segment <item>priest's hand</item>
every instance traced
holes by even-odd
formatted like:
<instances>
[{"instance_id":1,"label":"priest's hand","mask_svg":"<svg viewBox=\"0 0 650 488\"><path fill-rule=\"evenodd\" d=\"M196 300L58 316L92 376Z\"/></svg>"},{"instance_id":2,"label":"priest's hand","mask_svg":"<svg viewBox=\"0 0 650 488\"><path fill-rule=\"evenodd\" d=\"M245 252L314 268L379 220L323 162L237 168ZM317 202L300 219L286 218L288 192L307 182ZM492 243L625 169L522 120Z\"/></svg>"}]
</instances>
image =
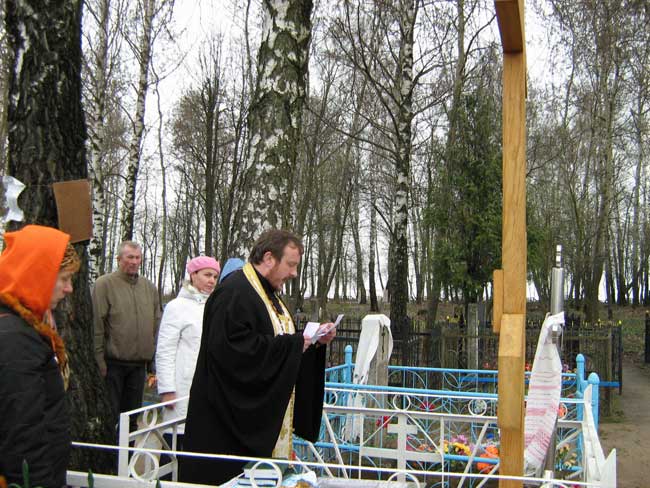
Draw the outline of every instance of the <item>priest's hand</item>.
<instances>
[{"instance_id":1,"label":"priest's hand","mask_svg":"<svg viewBox=\"0 0 650 488\"><path fill-rule=\"evenodd\" d=\"M312 339L309 337L307 337L303 336L304 343L303 344L303 351L304 353L307 349L312 343Z\"/></svg>"},{"instance_id":2,"label":"priest's hand","mask_svg":"<svg viewBox=\"0 0 650 488\"><path fill-rule=\"evenodd\" d=\"M161 401L162 403L174 400L177 398L175 392L166 392L168 393L163 393L160 395ZM175 404L168 404L170 405L165 405L165 408L169 409L173 409L175 408Z\"/></svg>"},{"instance_id":3,"label":"priest's hand","mask_svg":"<svg viewBox=\"0 0 650 488\"><path fill-rule=\"evenodd\" d=\"M318 338L318 342L325 345L329 344L333 340L336 335L336 328L333 323L329 322L331 323L322 324L320 329L329 330L326 334Z\"/></svg>"}]
</instances>

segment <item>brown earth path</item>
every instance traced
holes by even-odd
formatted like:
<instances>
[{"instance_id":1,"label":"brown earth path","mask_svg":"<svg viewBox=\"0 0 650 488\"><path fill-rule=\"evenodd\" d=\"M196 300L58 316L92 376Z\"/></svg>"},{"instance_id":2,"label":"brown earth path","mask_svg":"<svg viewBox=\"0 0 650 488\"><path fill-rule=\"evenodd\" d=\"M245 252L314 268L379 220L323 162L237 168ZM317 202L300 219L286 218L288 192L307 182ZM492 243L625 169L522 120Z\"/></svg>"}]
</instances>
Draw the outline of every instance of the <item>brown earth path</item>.
<instances>
[{"instance_id":1,"label":"brown earth path","mask_svg":"<svg viewBox=\"0 0 650 488\"><path fill-rule=\"evenodd\" d=\"M620 421L601 422L599 428L599 435L606 458L612 449L616 448L617 468L617 488L650 488L650 369L643 368L626 359L623 364L623 393L618 399L618 409L621 413Z\"/></svg>"}]
</instances>

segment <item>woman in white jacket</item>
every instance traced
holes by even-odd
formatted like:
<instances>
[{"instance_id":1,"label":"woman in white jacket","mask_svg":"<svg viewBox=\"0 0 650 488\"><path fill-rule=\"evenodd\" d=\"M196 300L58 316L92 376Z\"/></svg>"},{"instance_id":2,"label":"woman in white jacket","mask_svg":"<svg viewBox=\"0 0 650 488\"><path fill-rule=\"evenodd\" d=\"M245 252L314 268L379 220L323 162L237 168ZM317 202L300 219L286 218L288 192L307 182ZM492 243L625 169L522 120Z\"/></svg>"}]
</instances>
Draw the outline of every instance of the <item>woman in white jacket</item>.
<instances>
[{"instance_id":1,"label":"woman in white jacket","mask_svg":"<svg viewBox=\"0 0 650 488\"><path fill-rule=\"evenodd\" d=\"M190 260L186 267L191 280L183 285L177 297L166 305L161 321L158 337L156 355L157 387L162 403L189 395L201 340L203 313L206 301L216 285L220 270L220 265L213 257L199 256ZM170 405L165 409L163 419L167 420L186 416L188 402L186 398ZM178 429L177 450L182 449L184 426L180 425Z\"/></svg>"}]
</instances>

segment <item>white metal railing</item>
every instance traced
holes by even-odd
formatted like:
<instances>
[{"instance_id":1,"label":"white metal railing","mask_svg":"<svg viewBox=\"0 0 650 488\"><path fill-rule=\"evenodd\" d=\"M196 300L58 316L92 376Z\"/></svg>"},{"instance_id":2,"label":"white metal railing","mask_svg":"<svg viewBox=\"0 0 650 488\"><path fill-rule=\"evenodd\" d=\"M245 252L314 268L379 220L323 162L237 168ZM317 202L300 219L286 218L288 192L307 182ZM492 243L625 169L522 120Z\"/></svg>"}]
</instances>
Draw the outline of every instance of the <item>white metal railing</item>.
<instances>
[{"instance_id":1,"label":"white metal railing","mask_svg":"<svg viewBox=\"0 0 650 488\"><path fill-rule=\"evenodd\" d=\"M369 470L390 476L399 481L418 479L445 481L457 478L460 486L471 481L474 487L480 487L489 479L504 479L494 473L497 463L484 473L470 473L471 465L495 463L494 459L482 458L480 450L490 432L498 432L492 408L493 399L455 393L447 396L416 395L412 392L383 391L375 386L364 389L327 388L324 409L323 435L316 445L298 440L302 461L325 477L348 479L361 476ZM184 423L184 418L162 421L164 407L179 400L152 405L120 414L119 447L74 443L76 447L112 449L118 452L118 476L94 475L96 488L123 486L152 486L155 480L170 474L172 481L162 482L162 486L193 486L177 482L177 457L183 455L235 459L240 457L176 452L177 428ZM577 442L581 456L581 465L570 481L546 478L518 478L533 486L555 487L580 486L610 488L616 486L615 451L605 459L597 434L590 408L585 408L583 420L560 420L557 427L572 432L558 443L558 449L570 442ZM453 429L472 432L471 449L463 458L464 468L463 472L453 472L448 465L456 459L445 450L449 445L450 434ZM429 410L434 402L454 401L463 403L454 414ZM86 473L68 472L68 483L72 486L88 486ZM591 405L591 389L586 389L584 399L573 399L569 401ZM134 416L140 417L138 429L130 433L128 420ZM171 429L172 443L168 445L161 434ZM160 454L169 454L169 461L160 465ZM382 465L387 461L396 465L396 470ZM422 438L426 449L420 449L417 444ZM373 468L363 465L369 460L374 463ZM265 460L269 463L281 462L276 460Z\"/></svg>"},{"instance_id":2,"label":"white metal railing","mask_svg":"<svg viewBox=\"0 0 650 488\"><path fill-rule=\"evenodd\" d=\"M420 479L442 474L437 472L411 469L405 470L369 467L364 466L359 468L359 477L354 479L319 477L319 486L352 488L368 486L371 481L367 477L382 475L385 481L378 481L371 483L373 488L383 487L390 488L425 488ZM461 487L465 481L470 480L477 486L483 486L487 481L510 480L521 481L525 487L556 488L600 488L609 486L598 482L590 482L570 480L559 480L552 478L552 473L548 472L542 477L508 476L491 474L465 473L447 473L447 480L454 480L456 486ZM157 482L153 480L148 481L132 478L100 474L93 474L92 486L98 488L153 488ZM67 484L71 487L87 488L91 486L89 474L75 471L68 471ZM343 470L349 467L345 465L330 463L301 463L310 469L319 469L325 471ZM159 481L162 488L206 488L211 485L202 485L168 481ZM254 461L258 461L266 465L275 466L279 471L283 465L282 461L273 459L245 458L236 458ZM237 459L233 456L209 455L204 454L203 457L219 459ZM237 480L232 480L220 486L222 488L237 488ZM161 450L143 449L153 454ZM277 482L276 488L280 487L282 483L282 477ZM409 481L399 482L398 477L403 477ZM189 455L199 456L199 453L185 453Z\"/></svg>"},{"instance_id":3,"label":"white metal railing","mask_svg":"<svg viewBox=\"0 0 650 488\"><path fill-rule=\"evenodd\" d=\"M173 481L177 481L178 471L178 464L176 454L178 427L185 423L185 417L179 417L168 420L162 420L164 409L188 398L188 396L183 396L170 401L151 405L120 414L119 425L119 446L123 448L132 445L136 448L129 459L129 450L120 449L118 456L118 475L124 477L131 477L144 481L154 480L170 474ZM153 446L154 450L158 445L162 451L168 451L170 461L163 465L159 465L160 455L156 455L146 450L137 450ZM138 430L130 432L130 419L134 416L140 418ZM169 445L163 436L164 432L171 430L173 444Z\"/></svg>"},{"instance_id":4,"label":"white metal railing","mask_svg":"<svg viewBox=\"0 0 650 488\"><path fill-rule=\"evenodd\" d=\"M583 422L583 452L584 454L583 463L585 474L585 479L591 482L598 483L605 488L616 488L616 449L612 450L609 455L605 458L599 439L593 414L591 408L585 408ZM585 405L590 405L592 401L592 385L589 385L584 392Z\"/></svg>"}]
</instances>

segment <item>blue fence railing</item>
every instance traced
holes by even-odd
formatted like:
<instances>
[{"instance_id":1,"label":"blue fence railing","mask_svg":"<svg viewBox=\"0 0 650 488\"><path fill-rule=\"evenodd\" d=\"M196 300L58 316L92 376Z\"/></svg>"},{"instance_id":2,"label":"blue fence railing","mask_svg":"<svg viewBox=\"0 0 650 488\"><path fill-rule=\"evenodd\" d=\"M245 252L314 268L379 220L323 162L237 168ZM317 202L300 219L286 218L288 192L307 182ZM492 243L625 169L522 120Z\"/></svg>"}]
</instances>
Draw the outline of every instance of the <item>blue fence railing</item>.
<instances>
[{"instance_id":1,"label":"blue fence railing","mask_svg":"<svg viewBox=\"0 0 650 488\"><path fill-rule=\"evenodd\" d=\"M425 392L432 395L454 392L466 394L472 393L480 397L484 395L495 396L498 392L498 370L478 370L396 366L389 366L389 384L385 387L377 387L389 391L416 392L420 393ZM597 428L599 417L599 388L603 386L597 374L593 372L585 379L585 357L579 353L576 357L576 372L563 372L562 377L562 402L565 409L562 413L563 417L579 420L583 418L581 402L573 402L572 397L582 401L584 391L589 383L593 385L592 402L595 423ZM344 364L330 367L326 369L326 385L331 386L351 386L354 368L353 357L353 349L351 345L346 345ZM525 372L525 381L528 385L531 372ZM572 411L571 405L576 405L576 412Z\"/></svg>"}]
</instances>

